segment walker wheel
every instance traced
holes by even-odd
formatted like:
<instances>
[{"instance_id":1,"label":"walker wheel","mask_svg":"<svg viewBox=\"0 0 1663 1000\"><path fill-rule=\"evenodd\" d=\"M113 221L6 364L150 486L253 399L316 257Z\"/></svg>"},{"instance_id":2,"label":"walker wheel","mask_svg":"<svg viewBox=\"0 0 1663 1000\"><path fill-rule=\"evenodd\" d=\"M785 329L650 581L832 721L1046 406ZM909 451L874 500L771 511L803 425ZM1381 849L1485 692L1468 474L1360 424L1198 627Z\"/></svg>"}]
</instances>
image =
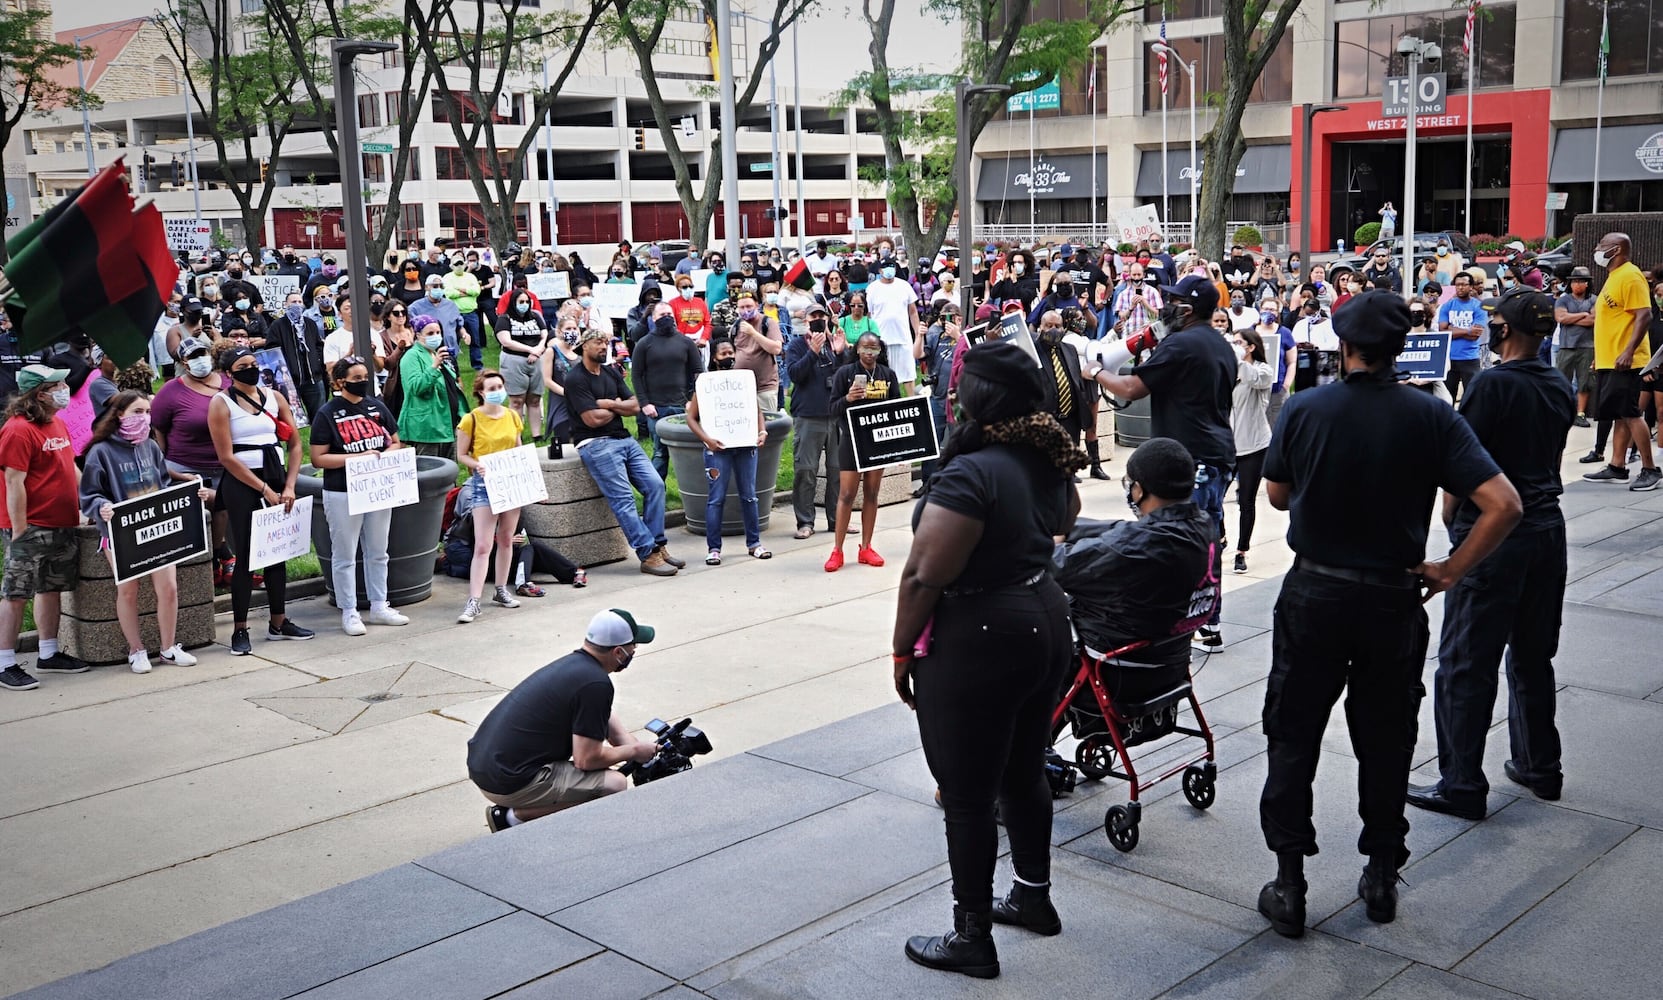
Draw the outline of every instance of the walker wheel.
<instances>
[{"instance_id":1,"label":"walker wheel","mask_svg":"<svg viewBox=\"0 0 1663 1000\"><path fill-rule=\"evenodd\" d=\"M1200 765L1191 765L1184 771L1182 785L1183 793L1191 805L1198 810L1205 810L1212 805L1216 798L1214 777Z\"/></svg>"},{"instance_id":2,"label":"walker wheel","mask_svg":"<svg viewBox=\"0 0 1663 1000\"><path fill-rule=\"evenodd\" d=\"M1114 764L1114 745L1102 734L1090 736L1079 742L1076 748L1075 763L1088 780L1100 780L1110 775Z\"/></svg>"},{"instance_id":3,"label":"walker wheel","mask_svg":"<svg viewBox=\"0 0 1663 1000\"><path fill-rule=\"evenodd\" d=\"M1104 824L1106 834L1112 846L1122 852L1129 852L1137 846L1139 839L1139 825L1125 806L1116 805L1110 807L1106 812Z\"/></svg>"}]
</instances>

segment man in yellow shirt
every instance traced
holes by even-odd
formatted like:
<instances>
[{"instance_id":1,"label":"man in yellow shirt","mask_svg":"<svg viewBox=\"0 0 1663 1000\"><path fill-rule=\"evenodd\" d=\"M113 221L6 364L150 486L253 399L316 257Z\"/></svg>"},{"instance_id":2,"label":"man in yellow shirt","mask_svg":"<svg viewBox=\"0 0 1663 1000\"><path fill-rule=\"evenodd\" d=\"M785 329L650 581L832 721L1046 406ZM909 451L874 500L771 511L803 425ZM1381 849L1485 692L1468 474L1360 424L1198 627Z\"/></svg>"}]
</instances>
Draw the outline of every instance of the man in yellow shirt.
<instances>
[{"instance_id":1,"label":"man in yellow shirt","mask_svg":"<svg viewBox=\"0 0 1663 1000\"><path fill-rule=\"evenodd\" d=\"M1598 418L1613 421L1612 456L1607 467L1582 477L1591 482L1626 483L1629 477L1624 460L1631 442L1639 451L1643 467L1630 488L1634 492L1656 490L1663 479L1655 464L1649 434L1639 409L1639 397L1642 387L1640 372L1651 356L1646 336L1651 320L1651 301L1648 286L1640 269L1631 261L1631 240L1625 232L1604 235L1594 250L1594 262L1608 269L1607 278L1597 297L1594 313L1595 368Z\"/></svg>"}]
</instances>

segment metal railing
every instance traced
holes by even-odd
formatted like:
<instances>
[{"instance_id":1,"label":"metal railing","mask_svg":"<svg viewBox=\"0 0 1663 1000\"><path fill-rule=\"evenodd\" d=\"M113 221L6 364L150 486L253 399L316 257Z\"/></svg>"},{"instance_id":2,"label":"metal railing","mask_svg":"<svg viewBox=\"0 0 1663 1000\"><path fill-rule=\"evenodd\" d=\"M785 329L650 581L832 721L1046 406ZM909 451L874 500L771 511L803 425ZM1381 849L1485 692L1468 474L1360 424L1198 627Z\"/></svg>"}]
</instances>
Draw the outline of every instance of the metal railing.
<instances>
[{"instance_id":1,"label":"metal railing","mask_svg":"<svg viewBox=\"0 0 1663 1000\"><path fill-rule=\"evenodd\" d=\"M1096 246L1107 240L1120 242L1120 228L1112 223L1101 222L1097 224L1060 223L1023 225L977 225L973 231L977 242L1013 243L1066 242ZM1284 255L1289 251L1292 228L1286 223L1270 225L1247 221L1230 221L1225 226L1225 241L1232 240L1237 229L1250 224L1261 231L1263 251L1271 254ZM1174 223L1163 225L1163 234L1170 244L1188 244L1192 242L1192 228L1189 223ZM951 243L957 240L957 224L949 225L946 239Z\"/></svg>"}]
</instances>

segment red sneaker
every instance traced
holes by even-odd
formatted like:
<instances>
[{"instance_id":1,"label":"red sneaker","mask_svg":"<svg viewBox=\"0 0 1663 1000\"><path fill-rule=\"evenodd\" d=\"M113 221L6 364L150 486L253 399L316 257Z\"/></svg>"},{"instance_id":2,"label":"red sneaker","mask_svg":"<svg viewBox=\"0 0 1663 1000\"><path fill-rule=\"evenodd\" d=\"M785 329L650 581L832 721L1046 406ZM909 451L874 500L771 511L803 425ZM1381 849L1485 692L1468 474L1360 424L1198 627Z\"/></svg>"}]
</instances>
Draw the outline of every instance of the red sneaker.
<instances>
[{"instance_id":1,"label":"red sneaker","mask_svg":"<svg viewBox=\"0 0 1663 1000\"><path fill-rule=\"evenodd\" d=\"M858 551L857 558L860 563L874 567L882 567L885 563L884 559L871 548L867 547L861 547Z\"/></svg>"},{"instance_id":2,"label":"red sneaker","mask_svg":"<svg viewBox=\"0 0 1663 1000\"><path fill-rule=\"evenodd\" d=\"M844 557L841 550L834 550L824 564L825 571L829 573L838 571L844 564Z\"/></svg>"}]
</instances>

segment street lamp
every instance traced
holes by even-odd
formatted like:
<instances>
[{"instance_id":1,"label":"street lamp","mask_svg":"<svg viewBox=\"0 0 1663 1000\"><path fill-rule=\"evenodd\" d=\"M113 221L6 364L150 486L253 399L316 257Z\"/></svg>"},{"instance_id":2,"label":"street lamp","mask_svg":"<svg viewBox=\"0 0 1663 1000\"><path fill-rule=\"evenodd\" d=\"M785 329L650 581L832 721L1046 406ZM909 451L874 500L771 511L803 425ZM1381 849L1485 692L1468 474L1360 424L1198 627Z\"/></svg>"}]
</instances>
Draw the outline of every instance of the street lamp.
<instances>
[{"instance_id":1,"label":"street lamp","mask_svg":"<svg viewBox=\"0 0 1663 1000\"><path fill-rule=\"evenodd\" d=\"M1408 102L1406 124L1405 176L1402 237L1403 241L1402 275L1405 289L1411 288L1414 275L1414 220L1416 201L1416 127L1418 115L1419 91L1418 69L1421 61L1438 61L1441 57L1441 47L1435 43L1424 41L1412 35L1404 35L1398 41L1396 51L1406 57Z\"/></svg>"},{"instance_id":2,"label":"street lamp","mask_svg":"<svg viewBox=\"0 0 1663 1000\"><path fill-rule=\"evenodd\" d=\"M1299 248L1301 260L1306 262L1310 261L1310 224L1312 141L1312 120L1316 114L1337 111L1349 110L1348 106L1327 104L1315 105L1306 102L1302 107L1302 149Z\"/></svg>"},{"instance_id":3,"label":"street lamp","mask_svg":"<svg viewBox=\"0 0 1663 1000\"><path fill-rule=\"evenodd\" d=\"M1190 163L1191 241L1192 249L1200 251L1196 245L1198 232L1198 191L1200 183L1200 172L1197 153L1197 121L1195 99L1195 64L1185 60L1166 42L1156 42L1151 46L1155 51L1163 53L1178 63L1188 76L1191 135L1190 142Z\"/></svg>"},{"instance_id":4,"label":"street lamp","mask_svg":"<svg viewBox=\"0 0 1663 1000\"><path fill-rule=\"evenodd\" d=\"M343 226L345 230L347 266L354 307L352 311L352 330L355 353L368 361L374 357L369 325L366 236L362 187L362 154L359 146L355 79L352 63L360 55L381 54L397 50L395 43L378 41L359 41L337 38L332 40L331 49L337 137L343 193Z\"/></svg>"},{"instance_id":5,"label":"street lamp","mask_svg":"<svg viewBox=\"0 0 1663 1000\"><path fill-rule=\"evenodd\" d=\"M959 224L958 235L958 261L961 313L961 321L968 324L974 316L972 276L973 217L974 203L971 197L972 184L971 175L972 150L969 132L968 111L971 98L986 95L1008 95L1013 88L1003 84L974 84L961 80L955 86L957 179Z\"/></svg>"},{"instance_id":6,"label":"street lamp","mask_svg":"<svg viewBox=\"0 0 1663 1000\"><path fill-rule=\"evenodd\" d=\"M91 40L109 32L130 27L137 23L153 21L151 16L131 18L105 26L96 31L84 34L74 34L73 44L77 51L76 59L78 86L82 95L81 107L84 142L89 180L96 172L96 167L93 149L89 102L91 97L87 90L87 84L84 63L81 53L82 42Z\"/></svg>"}]
</instances>

